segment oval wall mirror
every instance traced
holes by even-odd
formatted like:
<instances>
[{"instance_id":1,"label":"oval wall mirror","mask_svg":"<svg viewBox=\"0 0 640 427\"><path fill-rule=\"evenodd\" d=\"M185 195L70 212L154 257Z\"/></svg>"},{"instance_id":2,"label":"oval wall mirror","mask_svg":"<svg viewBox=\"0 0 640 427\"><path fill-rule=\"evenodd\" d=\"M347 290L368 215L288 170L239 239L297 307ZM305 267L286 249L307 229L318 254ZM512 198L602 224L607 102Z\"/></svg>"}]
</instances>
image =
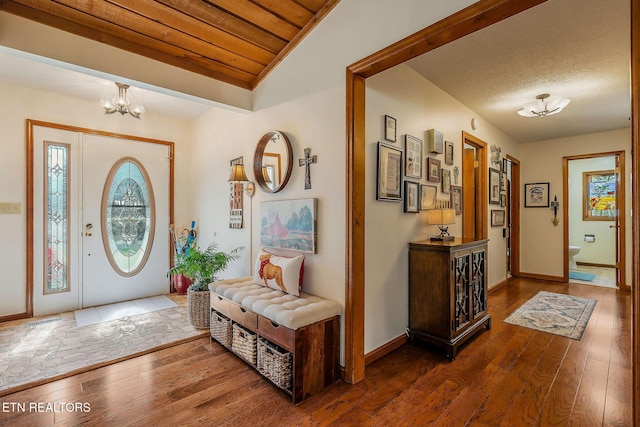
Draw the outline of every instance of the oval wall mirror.
<instances>
[{"instance_id":1,"label":"oval wall mirror","mask_svg":"<svg viewBox=\"0 0 640 427\"><path fill-rule=\"evenodd\" d=\"M268 193L276 193L284 189L291 175L293 159L291 143L285 134L279 131L274 130L264 134L257 145L254 156L253 170L255 179L261 189Z\"/></svg>"}]
</instances>

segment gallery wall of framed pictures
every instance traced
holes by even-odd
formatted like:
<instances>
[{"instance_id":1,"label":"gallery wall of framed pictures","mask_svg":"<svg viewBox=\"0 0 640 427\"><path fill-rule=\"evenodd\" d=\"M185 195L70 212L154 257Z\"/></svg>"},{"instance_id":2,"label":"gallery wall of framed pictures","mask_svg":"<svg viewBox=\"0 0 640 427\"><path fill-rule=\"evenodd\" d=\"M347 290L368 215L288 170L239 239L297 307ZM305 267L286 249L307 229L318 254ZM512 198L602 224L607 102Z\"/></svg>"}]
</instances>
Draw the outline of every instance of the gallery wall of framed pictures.
<instances>
[{"instance_id":1,"label":"gallery wall of framed pictures","mask_svg":"<svg viewBox=\"0 0 640 427\"><path fill-rule=\"evenodd\" d=\"M425 130L423 135L413 135L409 133L402 133L399 121L391 115L384 114L382 126L382 140L377 143L376 201L402 202L404 213L417 213L421 211L439 208L443 206L452 207L458 216L462 214L462 187L458 185L460 168L455 165L456 143L445 139L444 133L434 128Z\"/></svg>"}]
</instances>

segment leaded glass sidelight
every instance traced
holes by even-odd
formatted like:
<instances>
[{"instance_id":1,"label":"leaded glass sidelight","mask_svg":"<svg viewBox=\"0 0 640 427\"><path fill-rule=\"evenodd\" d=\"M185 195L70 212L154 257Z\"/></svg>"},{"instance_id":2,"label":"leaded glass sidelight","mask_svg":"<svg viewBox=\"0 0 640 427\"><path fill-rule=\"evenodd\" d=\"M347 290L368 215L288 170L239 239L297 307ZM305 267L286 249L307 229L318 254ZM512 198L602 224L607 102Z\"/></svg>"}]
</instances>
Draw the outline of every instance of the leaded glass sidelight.
<instances>
[{"instance_id":1,"label":"leaded glass sidelight","mask_svg":"<svg viewBox=\"0 0 640 427\"><path fill-rule=\"evenodd\" d=\"M153 241L155 218L155 212L153 192L148 176L144 168L135 158L124 158L117 162L113 167L107 179L102 201L102 230L103 240L107 256L113 268L120 274L124 276L132 276L138 273L144 266L149 255Z\"/></svg>"},{"instance_id":2,"label":"leaded glass sidelight","mask_svg":"<svg viewBox=\"0 0 640 427\"><path fill-rule=\"evenodd\" d=\"M46 294L69 291L69 237L70 231L69 226L70 220L69 215L69 190L70 186L69 175L69 165L68 161L70 148L68 144L45 143L46 171L44 175L45 203L46 208L45 231L46 240L45 249L44 293Z\"/></svg>"}]
</instances>

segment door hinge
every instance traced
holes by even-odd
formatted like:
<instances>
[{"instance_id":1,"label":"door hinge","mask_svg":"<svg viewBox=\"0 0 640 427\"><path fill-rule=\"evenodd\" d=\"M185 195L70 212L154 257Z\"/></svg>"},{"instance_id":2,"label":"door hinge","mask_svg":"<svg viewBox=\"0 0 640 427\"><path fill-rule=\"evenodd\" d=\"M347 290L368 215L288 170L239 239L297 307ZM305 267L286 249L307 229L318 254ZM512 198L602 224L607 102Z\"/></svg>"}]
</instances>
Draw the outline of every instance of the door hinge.
<instances>
[{"instance_id":1,"label":"door hinge","mask_svg":"<svg viewBox=\"0 0 640 427\"><path fill-rule=\"evenodd\" d=\"M479 167L479 163L476 159L476 161L474 161L474 168L478 168Z\"/></svg>"}]
</instances>

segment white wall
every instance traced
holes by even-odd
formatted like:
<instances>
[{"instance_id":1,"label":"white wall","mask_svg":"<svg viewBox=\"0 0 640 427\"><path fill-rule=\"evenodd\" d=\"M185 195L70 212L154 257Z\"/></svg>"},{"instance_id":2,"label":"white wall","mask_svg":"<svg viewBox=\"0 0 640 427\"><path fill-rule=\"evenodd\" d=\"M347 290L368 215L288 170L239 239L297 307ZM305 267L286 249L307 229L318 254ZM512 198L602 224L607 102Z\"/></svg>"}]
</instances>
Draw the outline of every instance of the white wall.
<instances>
[{"instance_id":1,"label":"white wall","mask_svg":"<svg viewBox=\"0 0 640 427\"><path fill-rule=\"evenodd\" d=\"M409 180L432 185L426 178L426 157L434 157L441 161L441 167L452 171L455 165L462 170L462 130L470 133L489 144L495 144L502 148L502 155L511 154L518 158L518 147L511 139L407 66L400 65L366 80L366 157L366 196L365 207L367 220L365 230L366 251L365 294L365 352L369 352L403 334L408 325L408 242L427 239L430 235L439 233L438 227L425 225L425 213L403 213L403 202L376 201L377 146L379 141L384 141L384 114L389 115L397 119L397 142L388 144L404 149L404 135L408 134L424 140L423 169L423 179L405 178ZM502 236L502 227L489 227L488 282L490 286L506 279L506 241ZM454 165L446 165L443 154L435 155L427 151L425 131L432 128L444 132L444 140L454 142ZM462 216L457 216L455 225L449 226L449 232L455 236L462 236ZM443 194L441 184L437 183L439 200L449 200L449 194ZM479 125L476 130L471 130L471 120L474 116ZM458 185L462 185L462 172L460 172ZM452 185L456 185L452 174Z\"/></svg>"},{"instance_id":2,"label":"white wall","mask_svg":"<svg viewBox=\"0 0 640 427\"><path fill-rule=\"evenodd\" d=\"M176 200L175 207L176 219L188 218L189 193L183 189L189 189L189 178L187 174L190 131L188 123L168 117L155 116L151 113L145 114L144 119L140 120L118 115L106 116L97 101L93 103L82 100L17 86L0 84L0 93L4 102L0 102L0 128L2 129L0 165L0 202L20 202L22 209L21 214L0 214L0 269L3 273L0 282L0 292L4 296L0 300L0 316L24 313L26 309L26 243L25 239L26 227L26 132L26 119L31 119L131 135L171 141L175 142L176 152Z\"/></svg>"},{"instance_id":3,"label":"white wall","mask_svg":"<svg viewBox=\"0 0 640 427\"><path fill-rule=\"evenodd\" d=\"M521 145L521 180L522 184L536 182L550 182L550 198L557 194L562 207L562 189L563 185L562 166L562 156L567 156L625 150L625 163L627 170L625 199L627 210L623 219L626 223L627 236L626 243L626 272L627 282L631 280L632 233L631 226L631 181L630 177L631 159L631 129L623 129L614 131L529 143ZM552 214L551 209L537 208L525 208L522 202L521 207L521 272L526 273L563 277L563 257L564 253L563 238L565 224L561 221L555 228L551 222Z\"/></svg>"},{"instance_id":4,"label":"white wall","mask_svg":"<svg viewBox=\"0 0 640 427\"><path fill-rule=\"evenodd\" d=\"M569 245L579 246L582 250L573 258L577 262L601 264L614 266L616 259L616 231L609 227L615 223L612 221L584 221L583 216L583 197L584 193L583 182L583 173L588 172L608 170L615 170L615 156L594 158L571 160L568 166L569 199L568 203L569 213ZM595 236L595 242L586 242L585 237L588 233Z\"/></svg>"}]
</instances>

